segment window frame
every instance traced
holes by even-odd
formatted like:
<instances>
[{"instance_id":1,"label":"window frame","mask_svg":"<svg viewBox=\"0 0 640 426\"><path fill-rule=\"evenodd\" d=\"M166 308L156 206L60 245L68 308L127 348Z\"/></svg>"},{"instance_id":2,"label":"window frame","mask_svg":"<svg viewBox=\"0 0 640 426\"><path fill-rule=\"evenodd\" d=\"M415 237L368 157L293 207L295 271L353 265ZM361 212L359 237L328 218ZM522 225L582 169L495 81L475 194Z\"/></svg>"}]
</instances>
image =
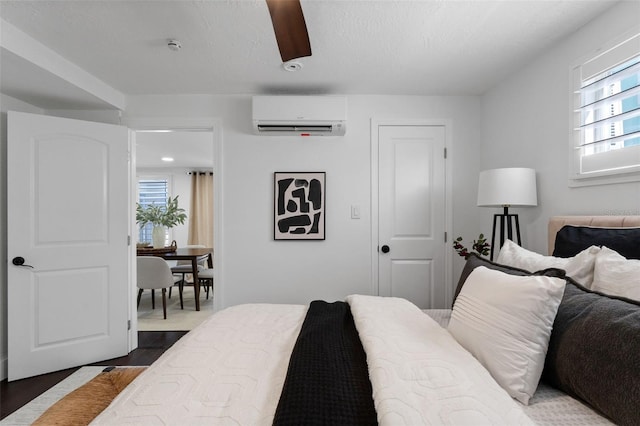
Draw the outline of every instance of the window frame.
<instances>
[{"instance_id":1,"label":"window frame","mask_svg":"<svg viewBox=\"0 0 640 426\"><path fill-rule=\"evenodd\" d=\"M570 104L571 112L570 119L569 168L569 187L600 185L640 181L640 160L634 164L619 168L610 168L586 172L582 172L582 159L583 131L580 127L581 101L581 83L598 74L611 69L640 54L640 28L635 28L617 39L606 44L574 64L571 69L571 99ZM614 161L616 156L624 157L628 154L632 153L640 158L640 146L633 146L615 150L607 151L607 158L600 157L599 160ZM586 71L587 75L582 79L582 75Z\"/></svg>"},{"instance_id":2,"label":"window frame","mask_svg":"<svg viewBox=\"0 0 640 426\"><path fill-rule=\"evenodd\" d=\"M163 174L157 173L155 174L140 174L136 176L136 203L140 203L140 181L166 181L166 197L172 197L173 187L173 180L171 174ZM141 239L142 235L142 231L139 225L136 224L137 230L137 242L147 242L151 243L151 236L149 233L149 239L142 241ZM168 245L172 238L172 233L171 229L165 228L165 245Z\"/></svg>"}]
</instances>

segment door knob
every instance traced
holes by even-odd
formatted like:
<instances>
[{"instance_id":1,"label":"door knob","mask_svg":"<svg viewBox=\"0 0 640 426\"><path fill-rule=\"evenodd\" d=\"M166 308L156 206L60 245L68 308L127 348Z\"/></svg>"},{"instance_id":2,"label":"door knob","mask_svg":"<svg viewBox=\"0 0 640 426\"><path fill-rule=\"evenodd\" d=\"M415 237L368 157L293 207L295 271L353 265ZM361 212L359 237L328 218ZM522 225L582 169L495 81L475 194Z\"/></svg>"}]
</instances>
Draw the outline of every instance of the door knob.
<instances>
[{"instance_id":1,"label":"door knob","mask_svg":"<svg viewBox=\"0 0 640 426\"><path fill-rule=\"evenodd\" d=\"M25 260L23 257L19 256L18 257L14 257L12 260L12 264L16 266L21 266L33 268L33 266L25 264Z\"/></svg>"},{"instance_id":2,"label":"door knob","mask_svg":"<svg viewBox=\"0 0 640 426\"><path fill-rule=\"evenodd\" d=\"M388 245L384 245L381 247L381 251L386 254L386 253L390 252L390 247Z\"/></svg>"}]
</instances>

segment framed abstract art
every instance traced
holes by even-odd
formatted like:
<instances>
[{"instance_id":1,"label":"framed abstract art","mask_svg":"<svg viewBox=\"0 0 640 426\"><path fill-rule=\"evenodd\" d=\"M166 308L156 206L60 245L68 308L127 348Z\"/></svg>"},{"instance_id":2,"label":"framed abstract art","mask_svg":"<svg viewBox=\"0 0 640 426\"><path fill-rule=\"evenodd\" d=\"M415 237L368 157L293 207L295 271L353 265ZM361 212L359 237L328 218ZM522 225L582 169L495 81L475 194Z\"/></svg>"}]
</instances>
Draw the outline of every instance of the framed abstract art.
<instances>
[{"instance_id":1,"label":"framed abstract art","mask_svg":"<svg viewBox=\"0 0 640 426\"><path fill-rule=\"evenodd\" d=\"M325 172L274 172L274 240L325 240Z\"/></svg>"}]
</instances>

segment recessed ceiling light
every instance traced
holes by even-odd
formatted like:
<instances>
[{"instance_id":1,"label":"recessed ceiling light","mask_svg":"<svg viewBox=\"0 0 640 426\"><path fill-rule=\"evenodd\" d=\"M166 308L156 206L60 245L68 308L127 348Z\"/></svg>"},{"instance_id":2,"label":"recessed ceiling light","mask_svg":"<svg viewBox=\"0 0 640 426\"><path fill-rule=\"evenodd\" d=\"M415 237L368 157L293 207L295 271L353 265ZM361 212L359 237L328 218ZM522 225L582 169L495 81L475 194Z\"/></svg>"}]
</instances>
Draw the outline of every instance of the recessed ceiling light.
<instances>
[{"instance_id":1,"label":"recessed ceiling light","mask_svg":"<svg viewBox=\"0 0 640 426\"><path fill-rule=\"evenodd\" d=\"M291 61L283 63L283 68L287 71L291 72L295 72L300 70L303 68L303 64L299 62L294 61Z\"/></svg>"},{"instance_id":2,"label":"recessed ceiling light","mask_svg":"<svg viewBox=\"0 0 640 426\"><path fill-rule=\"evenodd\" d=\"M167 162L173 162L174 160L174 158L170 157L162 157L161 160Z\"/></svg>"}]
</instances>

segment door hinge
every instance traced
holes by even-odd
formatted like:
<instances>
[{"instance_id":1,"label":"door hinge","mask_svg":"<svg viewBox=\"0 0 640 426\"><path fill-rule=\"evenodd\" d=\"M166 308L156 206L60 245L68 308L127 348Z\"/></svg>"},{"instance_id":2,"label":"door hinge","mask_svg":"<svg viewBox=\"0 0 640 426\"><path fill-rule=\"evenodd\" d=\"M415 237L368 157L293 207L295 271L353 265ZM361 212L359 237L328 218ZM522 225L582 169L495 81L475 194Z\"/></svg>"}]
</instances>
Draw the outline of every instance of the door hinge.
<instances>
[{"instance_id":1,"label":"door hinge","mask_svg":"<svg viewBox=\"0 0 640 426\"><path fill-rule=\"evenodd\" d=\"M444 233L444 241L446 244L448 240L448 236L446 230Z\"/></svg>"},{"instance_id":2,"label":"door hinge","mask_svg":"<svg viewBox=\"0 0 640 426\"><path fill-rule=\"evenodd\" d=\"M447 149L445 146L444 151L444 157L446 160L447 156Z\"/></svg>"},{"instance_id":3,"label":"door hinge","mask_svg":"<svg viewBox=\"0 0 640 426\"><path fill-rule=\"evenodd\" d=\"M131 330L131 320L127 320L127 330Z\"/></svg>"},{"instance_id":4,"label":"door hinge","mask_svg":"<svg viewBox=\"0 0 640 426\"><path fill-rule=\"evenodd\" d=\"M131 244L131 237L129 234L127 237L127 246L130 246Z\"/></svg>"}]
</instances>

